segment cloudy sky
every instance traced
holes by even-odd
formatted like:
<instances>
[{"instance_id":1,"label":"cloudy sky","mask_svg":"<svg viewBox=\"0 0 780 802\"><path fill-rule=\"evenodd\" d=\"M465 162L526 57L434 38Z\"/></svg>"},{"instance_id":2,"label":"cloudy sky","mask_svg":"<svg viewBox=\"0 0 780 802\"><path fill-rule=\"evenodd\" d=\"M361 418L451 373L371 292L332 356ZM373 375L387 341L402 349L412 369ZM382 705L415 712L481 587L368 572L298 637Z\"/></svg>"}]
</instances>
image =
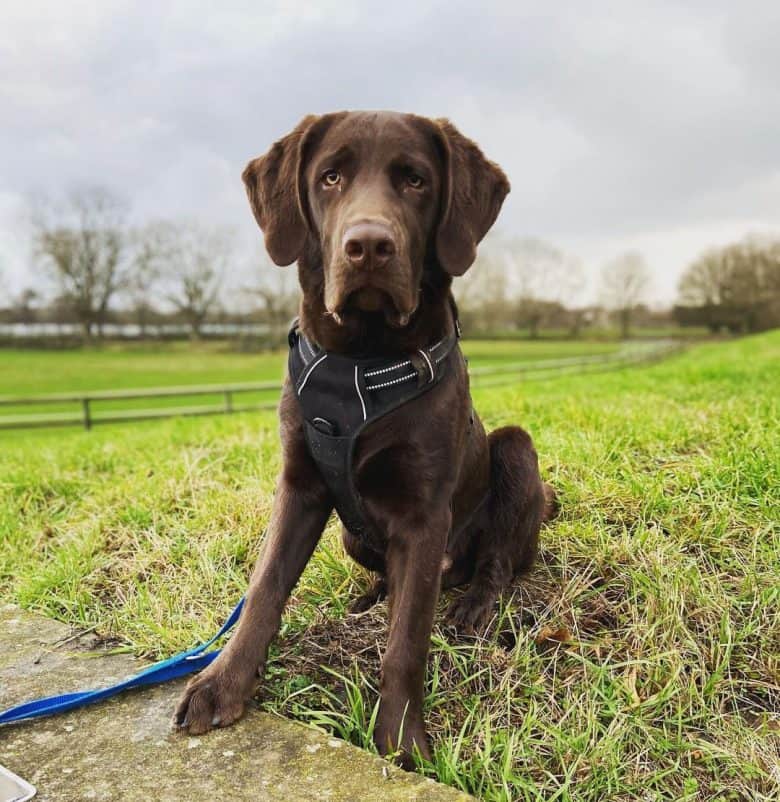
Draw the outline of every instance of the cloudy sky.
<instances>
[{"instance_id":1,"label":"cloudy sky","mask_svg":"<svg viewBox=\"0 0 780 802\"><path fill-rule=\"evenodd\" d=\"M288 2L48 2L4 0L0 15L0 271L13 291L34 282L24 221L25 200L31 192L56 192L72 184L101 182L128 197L135 218L190 216L235 226L239 272L247 275L260 260L260 242L239 180L243 165L308 113L350 108L388 108L449 117L506 169L514 187L498 223L509 236L540 236L581 257L594 282L603 262L628 247L642 250L655 275L653 298L672 301L679 272L701 249L756 231L780 230L780 2L757 2L509 2Z\"/></svg>"}]
</instances>

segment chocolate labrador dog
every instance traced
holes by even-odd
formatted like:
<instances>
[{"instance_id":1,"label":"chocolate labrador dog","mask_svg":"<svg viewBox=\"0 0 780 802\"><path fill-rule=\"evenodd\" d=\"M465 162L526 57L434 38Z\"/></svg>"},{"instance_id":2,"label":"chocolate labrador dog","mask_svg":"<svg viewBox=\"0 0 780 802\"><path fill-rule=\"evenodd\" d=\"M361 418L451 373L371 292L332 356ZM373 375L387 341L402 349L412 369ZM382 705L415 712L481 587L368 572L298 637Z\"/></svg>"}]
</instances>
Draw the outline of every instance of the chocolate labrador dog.
<instances>
[{"instance_id":1,"label":"chocolate labrador dog","mask_svg":"<svg viewBox=\"0 0 780 802\"><path fill-rule=\"evenodd\" d=\"M335 506L345 524L342 538L347 553L378 576L373 587L355 603L359 611L387 594L389 610L389 636L382 664L381 696L374 737L381 753L395 752L403 766L412 766L414 748L430 758L423 717L424 679L434 614L440 590L468 583L468 589L449 607L448 618L457 629L471 633L486 627L499 592L535 558L540 525L554 510L554 494L540 479L537 456L528 433L518 427L504 427L487 436L472 406L466 365L457 344L457 321L450 283L473 265L477 246L493 224L510 187L504 172L448 121L388 112L342 112L308 117L264 155L250 162L243 175L249 200L272 260L280 266L296 262L303 295L298 326L291 334L290 371L279 406L283 464L263 549L252 576L238 628L218 659L188 684L175 716L176 724L194 734L229 725L241 716L263 670L270 642L278 630L285 602L304 569ZM357 412L358 427L340 417L350 403ZM310 412L305 401L332 411L331 419Z\"/></svg>"}]
</instances>

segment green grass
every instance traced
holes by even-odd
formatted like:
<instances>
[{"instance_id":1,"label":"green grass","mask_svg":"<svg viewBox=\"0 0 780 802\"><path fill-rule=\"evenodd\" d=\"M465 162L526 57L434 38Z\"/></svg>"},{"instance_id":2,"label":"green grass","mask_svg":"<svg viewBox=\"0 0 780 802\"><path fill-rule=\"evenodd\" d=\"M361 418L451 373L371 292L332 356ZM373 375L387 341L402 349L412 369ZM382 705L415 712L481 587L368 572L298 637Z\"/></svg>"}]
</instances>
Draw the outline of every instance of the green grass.
<instances>
[{"instance_id":1,"label":"green grass","mask_svg":"<svg viewBox=\"0 0 780 802\"><path fill-rule=\"evenodd\" d=\"M120 389L182 385L272 380L281 379L284 362L274 353L244 354L223 350L224 344L206 343L193 346L188 343L169 343L161 345L147 344L130 345L122 344L107 345L101 348L54 351L30 349L0 349L0 395L42 394L59 392Z\"/></svg>"},{"instance_id":2,"label":"green grass","mask_svg":"<svg viewBox=\"0 0 780 802\"><path fill-rule=\"evenodd\" d=\"M0 350L0 396L15 396L159 387L269 381L282 383L286 353L242 354L228 351L225 343L210 342L193 346L187 343L157 344L109 344L101 348L64 351L27 350ZM613 352L619 348L618 343L545 341L529 342L515 341L478 341L466 344L465 350L475 364L488 365ZM213 395L92 402L92 413L97 413L147 407L157 408L222 404L222 397ZM0 406L0 415L51 414L61 412L80 414L81 407L78 402ZM237 406L273 402L279 393L272 391L242 393L233 399Z\"/></svg>"},{"instance_id":3,"label":"green grass","mask_svg":"<svg viewBox=\"0 0 780 802\"><path fill-rule=\"evenodd\" d=\"M519 421L534 435L544 475L560 490L562 516L543 532L540 563L504 597L485 640L455 640L441 628L434 631L426 706L436 756L423 770L486 800L778 800L780 704L780 331L743 340L692 346L686 353L649 367L478 390L474 400L489 428ZM67 430L0 436L0 597L80 626L96 626L99 633L148 658L165 656L211 635L243 591L268 518L278 459L276 416L263 414L105 427L90 433ZM262 690L265 708L315 724L369 748L385 613L384 605L355 618L345 608L368 577L341 553L336 523L331 523L289 606ZM233 355L198 354L185 381L174 359L166 383L202 381L191 373L225 370ZM501 351L494 344L472 343L468 347L478 363ZM28 377L30 382L54 389L55 377ZM73 355L73 369L84 382L89 370ZM0 392L13 390L3 369Z\"/></svg>"},{"instance_id":4,"label":"green grass","mask_svg":"<svg viewBox=\"0 0 780 802\"><path fill-rule=\"evenodd\" d=\"M0 395L42 394L75 391L101 390L252 381L282 380L285 356L280 352L245 354L228 351L223 343L205 343L193 346L185 342L157 346L153 344L126 345L116 344L101 348L55 351L27 349L0 349ZM618 343L549 340L531 341L465 341L464 349L470 357L481 362L495 363L564 357L586 354L607 353L617 349Z\"/></svg>"},{"instance_id":5,"label":"green grass","mask_svg":"<svg viewBox=\"0 0 780 802\"><path fill-rule=\"evenodd\" d=\"M108 345L101 348L57 351L35 350L0 350L0 396L115 390L186 385L223 384L253 381L281 381L285 362L279 353L243 354L221 350L224 344L204 343L194 347L184 342L156 346L152 344L128 345ZM99 412L142 406L156 407L217 404L221 400L213 395L180 397L94 403L93 410ZM74 403L0 407L0 414L79 412L80 406ZM237 396L236 403L249 403L272 400L274 396L266 393Z\"/></svg>"}]
</instances>

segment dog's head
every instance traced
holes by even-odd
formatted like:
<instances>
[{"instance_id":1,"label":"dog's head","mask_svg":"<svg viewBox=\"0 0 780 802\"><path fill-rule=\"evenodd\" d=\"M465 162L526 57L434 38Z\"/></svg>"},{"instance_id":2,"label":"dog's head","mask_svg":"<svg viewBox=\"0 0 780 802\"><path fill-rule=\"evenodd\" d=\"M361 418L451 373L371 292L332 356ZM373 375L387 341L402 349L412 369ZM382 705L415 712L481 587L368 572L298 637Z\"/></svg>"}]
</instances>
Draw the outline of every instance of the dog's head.
<instances>
[{"instance_id":1,"label":"dog's head","mask_svg":"<svg viewBox=\"0 0 780 802\"><path fill-rule=\"evenodd\" d=\"M416 309L425 266L436 265L451 275L462 275L475 260L477 245L494 223L510 185L504 173L448 121L388 112L344 112L304 118L292 132L274 144L267 154L251 161L242 174L254 215L265 236L266 250L277 265L287 265L313 252L322 271L322 294L325 311L339 323L352 314L383 311L389 325L404 327Z\"/></svg>"}]
</instances>

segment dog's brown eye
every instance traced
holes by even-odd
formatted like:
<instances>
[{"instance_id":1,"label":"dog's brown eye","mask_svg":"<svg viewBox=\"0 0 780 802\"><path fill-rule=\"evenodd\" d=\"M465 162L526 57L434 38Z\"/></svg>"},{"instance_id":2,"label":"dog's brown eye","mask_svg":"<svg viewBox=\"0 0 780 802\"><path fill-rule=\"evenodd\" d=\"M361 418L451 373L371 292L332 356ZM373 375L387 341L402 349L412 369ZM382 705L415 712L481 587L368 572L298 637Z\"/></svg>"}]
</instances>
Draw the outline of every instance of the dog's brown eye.
<instances>
[{"instance_id":1,"label":"dog's brown eye","mask_svg":"<svg viewBox=\"0 0 780 802\"><path fill-rule=\"evenodd\" d=\"M421 189L424 183L424 181L422 177L415 173L411 173L407 175L407 183L411 188L416 189Z\"/></svg>"},{"instance_id":2,"label":"dog's brown eye","mask_svg":"<svg viewBox=\"0 0 780 802\"><path fill-rule=\"evenodd\" d=\"M322 183L326 186L335 186L340 183L341 177L339 171L334 170L327 170L322 176Z\"/></svg>"}]
</instances>

